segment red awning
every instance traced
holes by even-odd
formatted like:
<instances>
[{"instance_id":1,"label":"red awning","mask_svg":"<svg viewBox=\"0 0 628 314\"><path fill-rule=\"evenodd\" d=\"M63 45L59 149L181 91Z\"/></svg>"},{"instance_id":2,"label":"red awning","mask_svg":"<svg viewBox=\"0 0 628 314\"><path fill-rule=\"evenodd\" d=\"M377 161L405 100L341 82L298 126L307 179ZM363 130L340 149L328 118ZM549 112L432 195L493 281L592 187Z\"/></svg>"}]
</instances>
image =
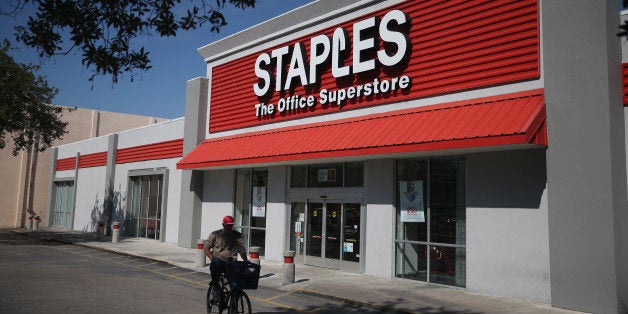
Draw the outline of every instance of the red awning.
<instances>
[{"instance_id":1,"label":"red awning","mask_svg":"<svg viewBox=\"0 0 628 314\"><path fill-rule=\"evenodd\" d=\"M543 89L532 91L423 107L318 123L287 127L264 131L252 132L229 136L207 139L178 162L177 169L195 169L253 164L278 163L299 160L307 160L372 155L380 155L426 151L523 144L547 145L544 98Z\"/></svg>"}]
</instances>

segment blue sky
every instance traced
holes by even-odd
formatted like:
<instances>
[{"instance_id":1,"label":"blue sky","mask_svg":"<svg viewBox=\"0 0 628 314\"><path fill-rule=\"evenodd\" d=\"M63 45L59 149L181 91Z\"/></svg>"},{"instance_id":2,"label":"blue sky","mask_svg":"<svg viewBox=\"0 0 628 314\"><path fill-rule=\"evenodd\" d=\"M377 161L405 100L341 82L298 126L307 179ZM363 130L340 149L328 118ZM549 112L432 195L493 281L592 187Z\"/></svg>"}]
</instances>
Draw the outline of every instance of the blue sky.
<instances>
[{"instance_id":1,"label":"blue sky","mask_svg":"<svg viewBox=\"0 0 628 314\"><path fill-rule=\"evenodd\" d=\"M208 28L181 33L175 38L162 38L155 36L143 40L151 58L153 68L146 72L138 73L138 77L132 83L128 74L120 78L117 84L111 84L111 77L98 77L92 82L87 82L92 73L82 65L80 51L75 51L69 55L60 55L48 60L41 60L35 51L23 47L16 43L13 34L13 26L23 23L27 15L23 14L16 19L0 15L0 39L8 38L14 47L20 49L10 52L17 62L39 64L43 67L38 74L47 77L48 82L59 89L59 94L54 98L54 103L60 105L167 118L176 118L184 115L186 81L190 79L206 75L205 62L195 49L252 26L308 3L313 0L259 0L255 8L243 11L229 6L223 11L228 23L219 34L210 33Z\"/></svg>"}]
</instances>

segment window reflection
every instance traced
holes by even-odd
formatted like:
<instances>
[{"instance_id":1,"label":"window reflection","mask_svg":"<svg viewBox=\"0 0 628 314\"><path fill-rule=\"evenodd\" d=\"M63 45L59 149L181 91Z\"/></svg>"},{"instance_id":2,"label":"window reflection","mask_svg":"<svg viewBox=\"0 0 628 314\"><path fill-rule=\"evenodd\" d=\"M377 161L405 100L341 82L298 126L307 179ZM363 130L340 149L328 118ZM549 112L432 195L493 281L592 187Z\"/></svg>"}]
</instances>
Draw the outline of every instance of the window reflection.
<instances>
[{"instance_id":1,"label":"window reflection","mask_svg":"<svg viewBox=\"0 0 628 314\"><path fill-rule=\"evenodd\" d=\"M241 232L245 240L247 247L255 246L260 247L260 255L264 257L265 249L265 237L267 196L268 180L268 170L263 170L239 169L236 174L235 217L236 228Z\"/></svg>"},{"instance_id":2,"label":"window reflection","mask_svg":"<svg viewBox=\"0 0 628 314\"><path fill-rule=\"evenodd\" d=\"M458 157L447 157L445 158L427 158L407 160L398 160L397 165L397 196L396 263L396 275L400 277L457 286L466 286L466 232L465 167L464 158ZM409 185L422 187L422 199L412 199L415 206L423 207L425 219L402 212L406 208L412 208L403 197L407 197L406 190Z\"/></svg>"}]
</instances>

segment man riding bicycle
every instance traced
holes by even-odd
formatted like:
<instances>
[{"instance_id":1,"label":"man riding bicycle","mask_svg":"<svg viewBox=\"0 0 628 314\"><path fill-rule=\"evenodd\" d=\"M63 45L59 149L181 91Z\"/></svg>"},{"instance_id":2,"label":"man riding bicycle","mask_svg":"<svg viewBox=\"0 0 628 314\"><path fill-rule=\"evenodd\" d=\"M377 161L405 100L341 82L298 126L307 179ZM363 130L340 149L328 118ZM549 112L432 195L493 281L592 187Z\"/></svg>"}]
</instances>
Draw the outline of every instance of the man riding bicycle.
<instances>
[{"instance_id":1,"label":"man riding bicycle","mask_svg":"<svg viewBox=\"0 0 628 314\"><path fill-rule=\"evenodd\" d=\"M233 229L234 225L234 218L228 215L223 218L222 224L223 228L212 232L204 243L204 252L210 260L210 270L212 280L210 284L218 283L221 274L225 273L230 262L236 260L238 253L244 261L247 261L246 248L241 233ZM239 289L233 282L232 287L234 290Z\"/></svg>"}]
</instances>

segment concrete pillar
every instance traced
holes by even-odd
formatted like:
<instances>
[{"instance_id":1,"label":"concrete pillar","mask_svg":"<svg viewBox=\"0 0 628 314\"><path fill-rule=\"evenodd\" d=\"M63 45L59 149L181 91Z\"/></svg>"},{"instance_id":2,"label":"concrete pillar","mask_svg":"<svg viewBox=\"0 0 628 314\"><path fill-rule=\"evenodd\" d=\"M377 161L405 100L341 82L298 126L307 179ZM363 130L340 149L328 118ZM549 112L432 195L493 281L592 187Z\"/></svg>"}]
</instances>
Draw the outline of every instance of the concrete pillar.
<instances>
[{"instance_id":1,"label":"concrete pillar","mask_svg":"<svg viewBox=\"0 0 628 314\"><path fill-rule=\"evenodd\" d=\"M196 266L199 267L205 267L207 266L206 259L206 255L204 249L204 240L202 239L198 239L197 242L197 261Z\"/></svg>"},{"instance_id":2,"label":"concrete pillar","mask_svg":"<svg viewBox=\"0 0 628 314\"><path fill-rule=\"evenodd\" d=\"M282 285L286 285L291 284L295 282L295 268L294 261L295 251L284 251L283 256L284 254L283 274L282 281Z\"/></svg>"},{"instance_id":3,"label":"concrete pillar","mask_svg":"<svg viewBox=\"0 0 628 314\"><path fill-rule=\"evenodd\" d=\"M103 239L104 235L105 223L103 221L99 221L98 223L97 236L97 240L101 241Z\"/></svg>"},{"instance_id":4,"label":"concrete pillar","mask_svg":"<svg viewBox=\"0 0 628 314\"><path fill-rule=\"evenodd\" d=\"M113 226L112 243L119 243L120 229L120 224L119 222L115 222L114 221Z\"/></svg>"},{"instance_id":5,"label":"concrete pillar","mask_svg":"<svg viewBox=\"0 0 628 314\"><path fill-rule=\"evenodd\" d=\"M260 251L260 247L254 246L252 247L251 248L250 246L249 259L251 262L259 265L260 263L259 253Z\"/></svg>"},{"instance_id":6,"label":"concrete pillar","mask_svg":"<svg viewBox=\"0 0 628 314\"><path fill-rule=\"evenodd\" d=\"M38 230L40 222L41 222L41 220L39 216L35 216L33 219L33 226L32 230Z\"/></svg>"},{"instance_id":7,"label":"concrete pillar","mask_svg":"<svg viewBox=\"0 0 628 314\"><path fill-rule=\"evenodd\" d=\"M106 229L107 230L113 221L124 218L122 217L114 217L117 211L114 194L115 175L116 159L118 140L118 134L111 134L108 139L108 149L106 170L105 179L105 189L104 194L105 196L103 204L103 217L100 218L105 221Z\"/></svg>"},{"instance_id":8,"label":"concrete pillar","mask_svg":"<svg viewBox=\"0 0 628 314\"><path fill-rule=\"evenodd\" d=\"M628 229L628 214L626 200L626 171L625 130L621 85L621 54L620 39L616 36L620 22L619 1L591 1L548 0L540 2L545 96L548 132L547 169L551 301L553 306L587 312L604 313L626 313L628 304Z\"/></svg>"},{"instance_id":9,"label":"concrete pillar","mask_svg":"<svg viewBox=\"0 0 628 314\"><path fill-rule=\"evenodd\" d=\"M188 248L192 248L195 240L200 236L202 212L201 213L203 190L203 176L201 171L182 170L181 179L180 209L178 235L178 246ZM209 81L205 78L196 78L187 82L186 97L186 107L184 133L184 142L183 155L186 155L205 139L208 99L208 91Z\"/></svg>"}]
</instances>

